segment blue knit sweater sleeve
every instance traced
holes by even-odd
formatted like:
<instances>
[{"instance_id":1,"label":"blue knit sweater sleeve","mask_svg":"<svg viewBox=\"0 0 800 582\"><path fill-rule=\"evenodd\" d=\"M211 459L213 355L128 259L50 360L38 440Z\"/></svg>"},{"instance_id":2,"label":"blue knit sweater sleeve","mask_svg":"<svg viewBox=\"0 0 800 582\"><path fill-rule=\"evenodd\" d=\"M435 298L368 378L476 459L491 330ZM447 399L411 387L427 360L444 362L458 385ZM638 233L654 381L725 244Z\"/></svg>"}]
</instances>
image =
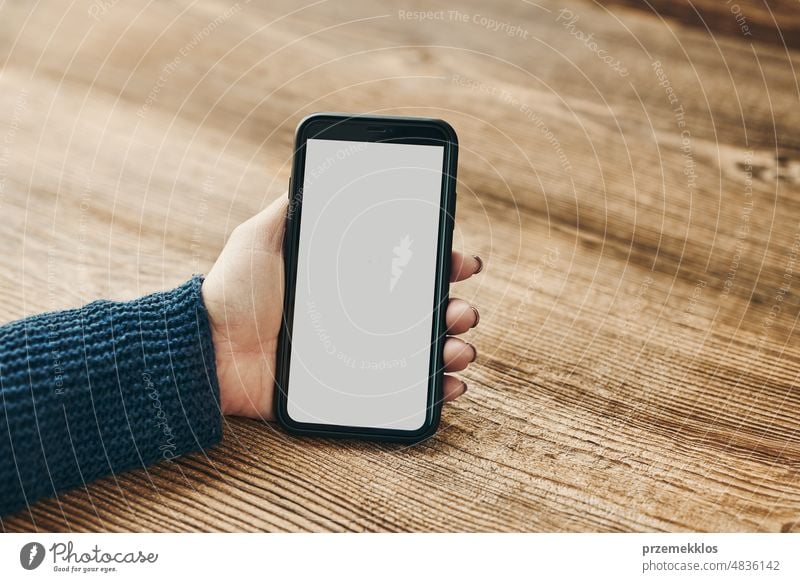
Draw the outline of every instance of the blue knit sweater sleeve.
<instances>
[{"instance_id":1,"label":"blue knit sweater sleeve","mask_svg":"<svg viewBox=\"0 0 800 582\"><path fill-rule=\"evenodd\" d=\"M96 301L78 309L37 315L0 327L0 515L7 515L41 498L83 485L97 478L211 446L221 439L219 395L209 323L201 295L201 279L197 276L174 290L152 294L130 302Z\"/></svg>"}]
</instances>

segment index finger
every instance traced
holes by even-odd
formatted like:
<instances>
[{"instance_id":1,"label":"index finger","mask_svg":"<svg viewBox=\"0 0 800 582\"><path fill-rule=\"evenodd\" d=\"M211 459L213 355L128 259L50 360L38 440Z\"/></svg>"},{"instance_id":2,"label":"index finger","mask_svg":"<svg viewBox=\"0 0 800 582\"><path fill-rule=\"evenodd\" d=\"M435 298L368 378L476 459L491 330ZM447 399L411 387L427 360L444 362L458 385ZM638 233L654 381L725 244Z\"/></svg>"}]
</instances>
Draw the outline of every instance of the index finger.
<instances>
[{"instance_id":1,"label":"index finger","mask_svg":"<svg viewBox=\"0 0 800 582\"><path fill-rule=\"evenodd\" d=\"M466 255L458 251L452 251L451 260L450 282L461 281L467 279L473 275L482 271L483 267L483 261L476 255Z\"/></svg>"}]
</instances>

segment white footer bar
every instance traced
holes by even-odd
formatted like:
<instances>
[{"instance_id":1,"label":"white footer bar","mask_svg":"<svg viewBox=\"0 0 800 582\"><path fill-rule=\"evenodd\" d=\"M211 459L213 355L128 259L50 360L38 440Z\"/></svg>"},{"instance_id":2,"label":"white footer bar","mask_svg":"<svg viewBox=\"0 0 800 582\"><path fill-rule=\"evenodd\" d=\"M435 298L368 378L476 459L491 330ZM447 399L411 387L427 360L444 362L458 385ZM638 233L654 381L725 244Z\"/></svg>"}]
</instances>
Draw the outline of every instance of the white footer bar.
<instances>
[{"instance_id":1,"label":"white footer bar","mask_svg":"<svg viewBox=\"0 0 800 582\"><path fill-rule=\"evenodd\" d=\"M158 581L198 575L201 580L275 580L371 582L532 580L738 580L767 581L800 580L800 536L789 534L6 534L0 537L0 571L2 580L140 580L155 576Z\"/></svg>"}]
</instances>

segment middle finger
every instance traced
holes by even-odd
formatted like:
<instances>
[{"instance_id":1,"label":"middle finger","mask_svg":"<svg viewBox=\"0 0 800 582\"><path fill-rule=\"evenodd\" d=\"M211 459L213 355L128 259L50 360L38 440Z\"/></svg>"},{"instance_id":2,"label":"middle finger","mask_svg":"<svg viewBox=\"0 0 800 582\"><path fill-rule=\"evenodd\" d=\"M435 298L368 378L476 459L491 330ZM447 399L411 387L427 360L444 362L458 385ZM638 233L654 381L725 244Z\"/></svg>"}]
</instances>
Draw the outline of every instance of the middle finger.
<instances>
[{"instance_id":1,"label":"middle finger","mask_svg":"<svg viewBox=\"0 0 800 582\"><path fill-rule=\"evenodd\" d=\"M479 315L478 310L467 302L461 299L450 299L446 313L446 321L449 334L461 334L476 326L479 320Z\"/></svg>"}]
</instances>

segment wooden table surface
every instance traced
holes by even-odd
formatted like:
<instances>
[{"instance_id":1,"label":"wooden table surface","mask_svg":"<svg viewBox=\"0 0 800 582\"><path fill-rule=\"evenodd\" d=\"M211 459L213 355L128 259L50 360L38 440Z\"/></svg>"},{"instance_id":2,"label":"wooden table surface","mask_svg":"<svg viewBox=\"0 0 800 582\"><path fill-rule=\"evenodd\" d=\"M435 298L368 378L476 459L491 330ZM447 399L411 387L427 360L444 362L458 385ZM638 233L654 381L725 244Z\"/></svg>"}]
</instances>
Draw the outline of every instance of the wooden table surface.
<instances>
[{"instance_id":1,"label":"wooden table surface","mask_svg":"<svg viewBox=\"0 0 800 582\"><path fill-rule=\"evenodd\" d=\"M275 426L226 418L224 443L210 451L109 478L3 519L3 531L44 530L341 530L800 531L800 348L796 327L800 312L800 14L796 2L651 2L527 1L438 3L242 1L148 2L144 1L0 2L0 322L105 297L124 299L175 286L197 271L206 273L233 228L286 190L294 126L305 114L326 110L433 116L449 119L461 138L456 247L485 257L487 271L454 291L481 308L481 326L469 334L481 357L466 375L468 395L446 409L437 437L416 447L292 438ZM415 10L441 11L420 19Z\"/></svg>"}]
</instances>

